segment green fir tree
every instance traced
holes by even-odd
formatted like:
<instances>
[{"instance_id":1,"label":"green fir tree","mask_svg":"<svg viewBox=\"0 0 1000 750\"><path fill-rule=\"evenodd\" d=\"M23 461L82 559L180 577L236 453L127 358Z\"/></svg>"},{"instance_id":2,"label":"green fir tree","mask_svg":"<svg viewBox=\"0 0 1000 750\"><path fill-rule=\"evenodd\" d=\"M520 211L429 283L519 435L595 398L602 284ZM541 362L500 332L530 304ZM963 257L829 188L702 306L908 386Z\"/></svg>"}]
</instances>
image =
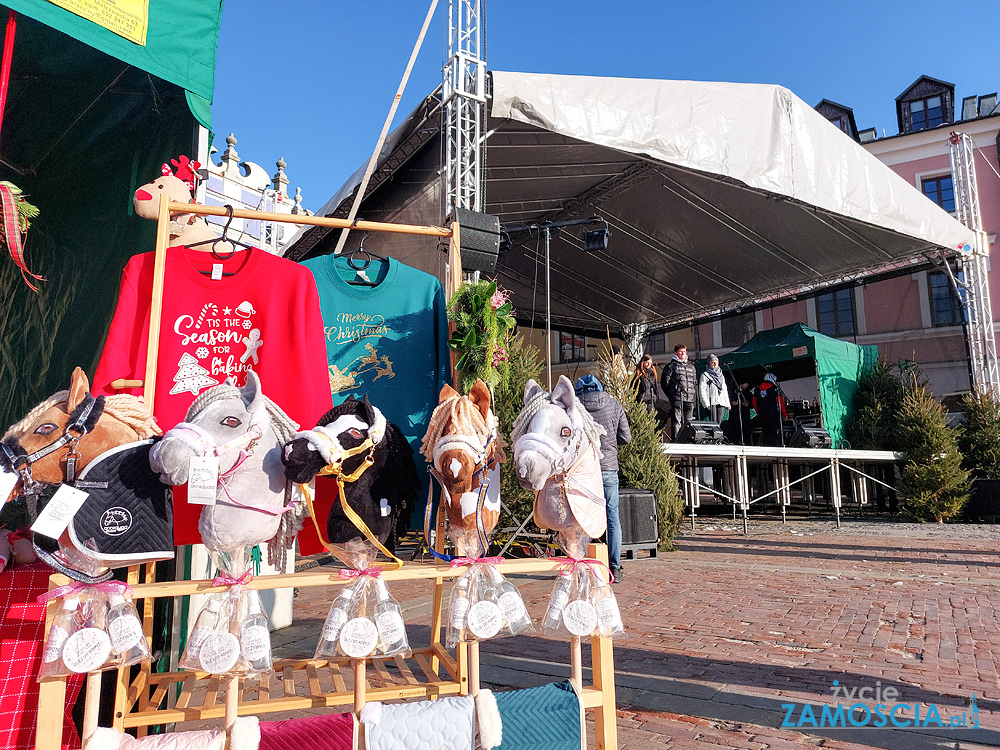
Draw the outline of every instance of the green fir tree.
<instances>
[{"instance_id":1,"label":"green fir tree","mask_svg":"<svg viewBox=\"0 0 1000 750\"><path fill-rule=\"evenodd\" d=\"M864 450L899 450L897 423L903 404L904 391L903 382L885 360L879 359L870 370L861 376L853 400L848 420L845 425L845 434L852 448Z\"/></svg>"},{"instance_id":2,"label":"green fir tree","mask_svg":"<svg viewBox=\"0 0 1000 750\"><path fill-rule=\"evenodd\" d=\"M964 457L963 467L969 471L976 477L987 479L1000 479L1000 401L995 393L990 390L981 392L977 390L966 394L962 400L962 406L965 416L965 423L959 435L959 447Z\"/></svg>"},{"instance_id":3,"label":"green fir tree","mask_svg":"<svg viewBox=\"0 0 1000 750\"><path fill-rule=\"evenodd\" d=\"M905 509L919 522L935 521L940 522L952 519L960 514L969 496L969 472L962 467L962 455L959 448L957 431L949 427L943 405L936 401L925 386L917 386L906 391L897 427L904 464L898 486L905 499Z\"/></svg>"}]
</instances>

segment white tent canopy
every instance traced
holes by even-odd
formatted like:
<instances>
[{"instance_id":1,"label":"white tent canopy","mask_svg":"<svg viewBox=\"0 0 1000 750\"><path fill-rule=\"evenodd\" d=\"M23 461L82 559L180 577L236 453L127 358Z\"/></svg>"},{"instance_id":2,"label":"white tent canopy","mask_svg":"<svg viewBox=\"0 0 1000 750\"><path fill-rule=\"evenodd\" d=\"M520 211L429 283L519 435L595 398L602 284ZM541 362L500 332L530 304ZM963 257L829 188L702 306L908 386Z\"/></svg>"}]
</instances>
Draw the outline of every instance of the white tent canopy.
<instances>
[{"instance_id":1,"label":"white tent canopy","mask_svg":"<svg viewBox=\"0 0 1000 750\"><path fill-rule=\"evenodd\" d=\"M974 239L968 230L788 90L768 85L686 82L493 72L487 129L484 208L509 226L601 216L612 228L609 249L585 254L580 230L563 230L551 242L552 317L556 327L603 334L607 326L614 335L631 322L645 323L653 330L673 327L841 284L872 280L878 276L915 270L932 256L953 255ZM438 104L432 95L393 133L395 146L382 154L383 179L370 187L361 211L364 218L403 221L447 215L440 186ZM499 282L513 291L515 308L523 319L544 311L543 249L537 233L512 234L513 247L499 258ZM329 237L305 236L289 257L330 252ZM344 211L358 183L352 178L322 212L329 215ZM438 248L427 248L428 258L437 263ZM395 254L412 250L386 245ZM403 259L419 266L414 253Z\"/></svg>"}]
</instances>

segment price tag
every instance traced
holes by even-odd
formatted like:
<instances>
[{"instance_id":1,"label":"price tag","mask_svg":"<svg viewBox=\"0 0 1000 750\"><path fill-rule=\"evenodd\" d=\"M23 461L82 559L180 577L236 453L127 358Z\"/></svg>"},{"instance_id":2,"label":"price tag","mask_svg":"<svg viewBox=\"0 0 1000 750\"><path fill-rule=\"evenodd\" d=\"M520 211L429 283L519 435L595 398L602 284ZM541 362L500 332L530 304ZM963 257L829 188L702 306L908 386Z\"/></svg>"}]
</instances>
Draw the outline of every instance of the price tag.
<instances>
[{"instance_id":1,"label":"price tag","mask_svg":"<svg viewBox=\"0 0 1000 750\"><path fill-rule=\"evenodd\" d=\"M208 505L215 505L219 473L218 459L214 456L191 456L189 465L188 502L193 504Z\"/></svg>"},{"instance_id":2,"label":"price tag","mask_svg":"<svg viewBox=\"0 0 1000 750\"><path fill-rule=\"evenodd\" d=\"M0 468L0 509L2 509L16 486L20 476L14 472L10 472Z\"/></svg>"},{"instance_id":3,"label":"price tag","mask_svg":"<svg viewBox=\"0 0 1000 750\"><path fill-rule=\"evenodd\" d=\"M89 494L65 484L60 486L31 527L31 531L38 533L53 539L58 539L66 529L71 520L89 496Z\"/></svg>"}]
</instances>

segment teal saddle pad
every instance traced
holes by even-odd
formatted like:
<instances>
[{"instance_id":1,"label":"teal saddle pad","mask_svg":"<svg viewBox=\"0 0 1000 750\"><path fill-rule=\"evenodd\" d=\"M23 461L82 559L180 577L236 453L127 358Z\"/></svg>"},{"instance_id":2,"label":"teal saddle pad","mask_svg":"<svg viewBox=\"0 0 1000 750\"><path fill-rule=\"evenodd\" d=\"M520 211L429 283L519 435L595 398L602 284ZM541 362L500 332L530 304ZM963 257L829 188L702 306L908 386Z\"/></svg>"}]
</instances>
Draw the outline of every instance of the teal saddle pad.
<instances>
[{"instance_id":1,"label":"teal saddle pad","mask_svg":"<svg viewBox=\"0 0 1000 750\"><path fill-rule=\"evenodd\" d=\"M567 681L526 689L494 693L502 722L502 743L493 750L581 750L583 734L581 705L572 685Z\"/></svg>"}]
</instances>

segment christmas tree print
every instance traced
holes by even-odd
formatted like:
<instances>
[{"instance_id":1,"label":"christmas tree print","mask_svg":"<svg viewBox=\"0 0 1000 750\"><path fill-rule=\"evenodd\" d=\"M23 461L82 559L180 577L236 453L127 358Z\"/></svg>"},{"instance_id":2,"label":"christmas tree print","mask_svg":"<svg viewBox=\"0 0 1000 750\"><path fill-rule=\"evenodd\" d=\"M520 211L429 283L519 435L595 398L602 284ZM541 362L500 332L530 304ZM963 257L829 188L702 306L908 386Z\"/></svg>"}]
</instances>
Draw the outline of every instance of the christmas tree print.
<instances>
[{"instance_id":1,"label":"christmas tree print","mask_svg":"<svg viewBox=\"0 0 1000 750\"><path fill-rule=\"evenodd\" d=\"M173 378L175 384L169 392L170 395L186 392L196 395L204 388L218 384L218 381L210 377L209 373L206 369L199 365L197 360L188 353L184 353L178 364L179 368Z\"/></svg>"}]
</instances>

